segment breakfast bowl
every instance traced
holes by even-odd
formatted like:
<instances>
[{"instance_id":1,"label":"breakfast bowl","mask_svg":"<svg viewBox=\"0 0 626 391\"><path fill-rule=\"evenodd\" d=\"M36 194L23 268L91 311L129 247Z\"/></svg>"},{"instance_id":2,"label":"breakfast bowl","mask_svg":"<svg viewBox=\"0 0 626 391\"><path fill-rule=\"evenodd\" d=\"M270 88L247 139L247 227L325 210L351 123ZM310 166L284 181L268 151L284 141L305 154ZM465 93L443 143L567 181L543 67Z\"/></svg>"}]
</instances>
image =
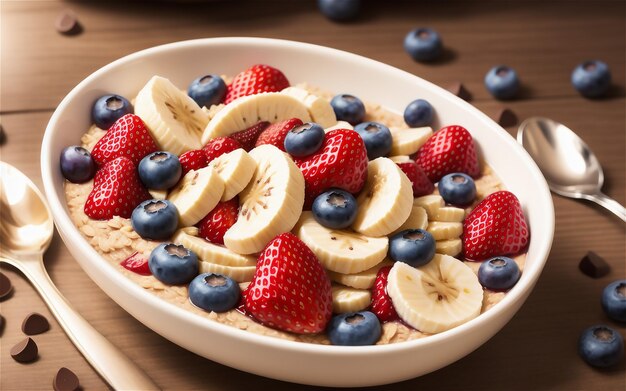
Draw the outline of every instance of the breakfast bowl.
<instances>
[{"instance_id":1,"label":"breakfast bowl","mask_svg":"<svg viewBox=\"0 0 626 391\"><path fill-rule=\"evenodd\" d=\"M521 146L489 117L456 96L416 76L373 60L334 49L292 41L255 38L211 38L173 43L148 49L129 55L99 69L76 86L61 102L47 126L42 145L41 162L44 187L58 231L72 254L91 279L118 304L139 321L169 340L199 355L228 366L259 375L281 380L310 385L351 387L381 385L413 378L436 370L460 359L479 347L495 334L514 316L531 292L540 275L549 254L554 232L554 211L548 187L538 168ZM280 68L292 82L304 82L327 91L352 93L366 101L379 103L390 111L401 114L407 104L418 97L428 100L437 111L433 127L458 123L469 130L478 148L481 159L493 169L505 187L519 197L532 236L527 250L524 270L518 283L492 308L464 324L428 337L394 344L367 346L332 346L290 341L245 331L207 319L155 296L124 276L92 247L72 221L65 198L64 181L59 165L59 155L66 146L76 144L91 123L90 113L93 102L103 94L112 92L132 98L153 75L168 77L176 86L186 86L191 79L208 72L216 74L233 74L254 63L264 63Z\"/></svg>"}]
</instances>

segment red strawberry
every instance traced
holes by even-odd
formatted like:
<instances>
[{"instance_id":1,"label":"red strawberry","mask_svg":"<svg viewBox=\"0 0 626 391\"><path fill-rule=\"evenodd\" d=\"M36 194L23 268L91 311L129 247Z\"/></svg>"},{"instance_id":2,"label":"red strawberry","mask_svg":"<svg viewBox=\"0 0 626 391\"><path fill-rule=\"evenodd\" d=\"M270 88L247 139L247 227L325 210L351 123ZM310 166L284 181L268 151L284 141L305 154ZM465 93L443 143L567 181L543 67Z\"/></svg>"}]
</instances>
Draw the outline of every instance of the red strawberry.
<instances>
[{"instance_id":1,"label":"red strawberry","mask_svg":"<svg viewBox=\"0 0 626 391\"><path fill-rule=\"evenodd\" d=\"M91 154L97 164L100 167L118 157L123 156L128 158L136 165L147 155L159 149L142 120L137 116L133 114L126 114L115 122L98 142L94 146Z\"/></svg>"},{"instance_id":2,"label":"red strawberry","mask_svg":"<svg viewBox=\"0 0 626 391\"><path fill-rule=\"evenodd\" d=\"M152 274L149 268L148 261L142 254L136 252L121 262L120 263L121 266L130 271L140 275L150 275Z\"/></svg>"},{"instance_id":3,"label":"red strawberry","mask_svg":"<svg viewBox=\"0 0 626 391\"><path fill-rule=\"evenodd\" d=\"M203 147L203 151L204 151L207 158L207 164L216 158L222 155L233 151L237 149L242 147L239 142L229 137L218 137L211 140Z\"/></svg>"},{"instance_id":4,"label":"red strawberry","mask_svg":"<svg viewBox=\"0 0 626 391\"><path fill-rule=\"evenodd\" d=\"M245 150L249 151L255 147L255 144L259 136L270 124L270 123L266 121L262 121L244 130L235 133L228 136L240 143Z\"/></svg>"},{"instance_id":5,"label":"red strawberry","mask_svg":"<svg viewBox=\"0 0 626 391\"><path fill-rule=\"evenodd\" d=\"M291 119L272 124L260 134L256 142L256 146L267 144L273 145L279 148L280 150L285 151L284 145L284 141L286 137L288 132L294 128L303 124L301 120L297 118L291 118Z\"/></svg>"},{"instance_id":6,"label":"red strawberry","mask_svg":"<svg viewBox=\"0 0 626 391\"><path fill-rule=\"evenodd\" d=\"M247 290L246 299L246 308L257 320L270 327L299 334L323 332L332 314L332 298L330 282L327 274L315 255L300 239L288 232L276 236L259 256L255 274Z\"/></svg>"},{"instance_id":7,"label":"red strawberry","mask_svg":"<svg viewBox=\"0 0 626 391\"><path fill-rule=\"evenodd\" d=\"M135 166L129 158L123 157L119 157L103 165L103 166L96 174L94 180L94 187L89 195L84 207L85 214L91 218L99 220L110 219L114 216L119 216L125 218L130 218L132 212L137 205L143 201L151 197L139 179Z\"/></svg>"},{"instance_id":8,"label":"red strawberry","mask_svg":"<svg viewBox=\"0 0 626 391\"><path fill-rule=\"evenodd\" d=\"M206 167L208 164L207 158L205 152L202 150L190 150L180 155L179 159L182 169L181 178L187 173L191 170L197 170Z\"/></svg>"},{"instance_id":9,"label":"red strawberry","mask_svg":"<svg viewBox=\"0 0 626 391\"><path fill-rule=\"evenodd\" d=\"M464 255L471 260L480 261L495 256L512 255L520 253L527 245L529 241L529 230L519 201L515 195L508 191L499 191L489 195L478 204L464 221L463 243Z\"/></svg>"},{"instance_id":10,"label":"red strawberry","mask_svg":"<svg viewBox=\"0 0 626 391\"><path fill-rule=\"evenodd\" d=\"M363 140L356 131L344 129L335 129L326 134L322 146L318 152L310 156L293 159L302 172L305 180L305 208L309 208L316 196L331 187L337 187L352 193L358 193L362 188L367 178L367 169L368 163L367 152Z\"/></svg>"},{"instance_id":11,"label":"red strawberry","mask_svg":"<svg viewBox=\"0 0 626 391\"><path fill-rule=\"evenodd\" d=\"M478 161L473 140L469 132L463 127L455 125L445 127L434 133L418 151L416 155L416 162L424 171L432 183L438 182L444 175L455 172L462 172L476 178L480 173Z\"/></svg>"},{"instance_id":12,"label":"red strawberry","mask_svg":"<svg viewBox=\"0 0 626 391\"><path fill-rule=\"evenodd\" d=\"M412 183L413 191L413 196L418 197L431 194L434 190L434 185L430 181L422 169L412 160L408 160L403 162L395 162L399 167L407 176Z\"/></svg>"},{"instance_id":13,"label":"red strawberry","mask_svg":"<svg viewBox=\"0 0 626 391\"><path fill-rule=\"evenodd\" d=\"M236 223L238 215L239 203L237 197L225 202L221 202L216 205L214 209L209 212L197 225L199 229L199 235L212 243L220 244L224 244L223 238L226 231Z\"/></svg>"},{"instance_id":14,"label":"red strawberry","mask_svg":"<svg viewBox=\"0 0 626 391\"><path fill-rule=\"evenodd\" d=\"M279 70L270 66L261 64L257 64L242 72L235 76L231 83L228 87L225 102L227 104L236 99L243 96L253 95L264 92L278 92L290 86L289 82L283 73Z\"/></svg>"},{"instance_id":15,"label":"red strawberry","mask_svg":"<svg viewBox=\"0 0 626 391\"><path fill-rule=\"evenodd\" d=\"M381 322L386 322L398 320L400 319L387 292L387 284L388 276L392 266L385 266L379 270L376 276L374 287L372 289L372 294L371 311L378 317Z\"/></svg>"}]
</instances>

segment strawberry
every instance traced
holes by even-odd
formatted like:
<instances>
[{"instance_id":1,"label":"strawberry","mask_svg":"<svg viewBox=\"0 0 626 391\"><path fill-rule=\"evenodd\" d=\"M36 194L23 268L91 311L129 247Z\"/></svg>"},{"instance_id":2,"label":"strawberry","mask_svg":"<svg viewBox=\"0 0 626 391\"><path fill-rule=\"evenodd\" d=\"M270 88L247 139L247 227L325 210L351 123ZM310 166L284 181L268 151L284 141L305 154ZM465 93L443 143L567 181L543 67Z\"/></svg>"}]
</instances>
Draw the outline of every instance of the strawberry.
<instances>
[{"instance_id":1,"label":"strawberry","mask_svg":"<svg viewBox=\"0 0 626 391\"><path fill-rule=\"evenodd\" d=\"M110 219L114 216L119 216L125 218L130 218L132 212L137 205L143 201L152 198L140 180L135 165L129 158L123 157L119 157L103 165L101 169L97 172L94 178L94 185L92 190L88 197L84 207L85 214L91 218L99 220Z\"/></svg>"},{"instance_id":2,"label":"strawberry","mask_svg":"<svg viewBox=\"0 0 626 391\"><path fill-rule=\"evenodd\" d=\"M187 173L191 170L197 170L206 167L208 164L207 158L205 152L202 150L190 150L180 155L179 159L182 169L181 179Z\"/></svg>"},{"instance_id":3,"label":"strawberry","mask_svg":"<svg viewBox=\"0 0 626 391\"><path fill-rule=\"evenodd\" d=\"M135 252L132 255L120 262L120 265L126 269L137 274L147 276L152 274L149 268L148 259L144 257L141 253Z\"/></svg>"},{"instance_id":4,"label":"strawberry","mask_svg":"<svg viewBox=\"0 0 626 391\"><path fill-rule=\"evenodd\" d=\"M407 176L412 183L413 193L413 197L418 197L431 194L434 189L434 185L430 181L422 169L414 161L410 160L405 162L398 162L396 163L399 167Z\"/></svg>"},{"instance_id":5,"label":"strawberry","mask_svg":"<svg viewBox=\"0 0 626 391\"><path fill-rule=\"evenodd\" d=\"M239 142L229 137L218 137L211 140L203 147L207 160L207 164L216 158L222 155L233 151L237 149L242 147Z\"/></svg>"},{"instance_id":6,"label":"strawberry","mask_svg":"<svg viewBox=\"0 0 626 391\"><path fill-rule=\"evenodd\" d=\"M322 146L319 151L312 155L301 158L294 158L295 162L302 172L305 180L305 208L309 208L316 196L332 187L340 188L351 193L358 193L364 185L367 178L368 161L366 148L362 139L356 131L345 129L335 129L326 134Z\"/></svg>"},{"instance_id":7,"label":"strawberry","mask_svg":"<svg viewBox=\"0 0 626 391\"><path fill-rule=\"evenodd\" d=\"M235 76L231 83L228 87L225 102L227 104L240 97L257 94L264 92L278 92L290 86L289 82L283 73L279 70L270 66L261 64L257 64L242 72Z\"/></svg>"},{"instance_id":8,"label":"strawberry","mask_svg":"<svg viewBox=\"0 0 626 391\"><path fill-rule=\"evenodd\" d=\"M400 319L387 292L387 284L388 276L392 266L385 266L378 271L372 291L371 311L378 317L381 322L386 322L398 320Z\"/></svg>"},{"instance_id":9,"label":"strawberry","mask_svg":"<svg viewBox=\"0 0 626 391\"><path fill-rule=\"evenodd\" d=\"M294 128L303 124L301 120L297 118L291 118L291 119L272 124L260 134L256 142L256 146L258 146L266 144L270 144L275 146L281 150L285 151L284 145L284 141L286 137L288 132Z\"/></svg>"},{"instance_id":10,"label":"strawberry","mask_svg":"<svg viewBox=\"0 0 626 391\"><path fill-rule=\"evenodd\" d=\"M129 158L136 166L147 154L158 151L158 147L153 139L143 121L137 116L133 114L126 114L117 120L94 146L91 154L96 164L100 167L118 157L123 156Z\"/></svg>"},{"instance_id":11,"label":"strawberry","mask_svg":"<svg viewBox=\"0 0 626 391\"><path fill-rule=\"evenodd\" d=\"M473 140L469 132L463 127L455 125L445 127L434 133L418 151L416 155L416 162L424 171L432 183L438 182L444 175L455 172L462 172L476 178L480 173L478 161Z\"/></svg>"},{"instance_id":12,"label":"strawberry","mask_svg":"<svg viewBox=\"0 0 626 391\"><path fill-rule=\"evenodd\" d=\"M256 319L267 326L290 332L302 334L323 332L332 315L332 298L330 281L324 269L312 251L299 239L294 235L288 232L279 235L270 241L258 258L255 274L247 290L246 299L246 308Z\"/></svg>"},{"instance_id":13,"label":"strawberry","mask_svg":"<svg viewBox=\"0 0 626 391\"><path fill-rule=\"evenodd\" d=\"M515 195L508 191L499 191L489 195L478 204L464 221L463 240L463 248L465 257L477 261L483 260L495 256L512 255L517 254L526 248L529 241L529 230L519 201Z\"/></svg>"},{"instance_id":14,"label":"strawberry","mask_svg":"<svg viewBox=\"0 0 626 391\"><path fill-rule=\"evenodd\" d=\"M236 223L238 216L239 203L237 197L236 197L228 201L219 203L196 225L199 229L199 236L213 243L220 244L224 244L223 238L226 231Z\"/></svg>"},{"instance_id":15,"label":"strawberry","mask_svg":"<svg viewBox=\"0 0 626 391\"><path fill-rule=\"evenodd\" d=\"M259 136L270 124L270 123L266 121L262 121L244 130L235 133L228 136L240 143L245 150L249 151L255 147L255 144Z\"/></svg>"}]
</instances>

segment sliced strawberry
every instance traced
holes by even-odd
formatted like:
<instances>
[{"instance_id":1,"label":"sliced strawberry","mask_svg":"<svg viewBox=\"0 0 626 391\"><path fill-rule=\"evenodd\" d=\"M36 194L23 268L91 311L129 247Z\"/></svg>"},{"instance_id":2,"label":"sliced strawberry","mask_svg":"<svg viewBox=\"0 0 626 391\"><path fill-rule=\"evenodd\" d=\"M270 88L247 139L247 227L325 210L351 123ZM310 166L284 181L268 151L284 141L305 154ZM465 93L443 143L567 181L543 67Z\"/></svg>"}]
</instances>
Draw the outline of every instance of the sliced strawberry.
<instances>
[{"instance_id":1,"label":"sliced strawberry","mask_svg":"<svg viewBox=\"0 0 626 391\"><path fill-rule=\"evenodd\" d=\"M235 198L225 202L218 203L197 225L199 229L199 236L213 243L220 244L224 244L223 238L226 231L236 223L238 215L239 205L238 199L236 196Z\"/></svg>"},{"instance_id":2,"label":"sliced strawberry","mask_svg":"<svg viewBox=\"0 0 626 391\"><path fill-rule=\"evenodd\" d=\"M303 242L291 233L283 233L274 238L267 246L258 259L255 274L248 288L246 299L246 308L256 319L267 326L290 332L302 334L323 332L332 315L332 298L330 281L324 269L315 255Z\"/></svg>"},{"instance_id":3,"label":"sliced strawberry","mask_svg":"<svg viewBox=\"0 0 626 391\"><path fill-rule=\"evenodd\" d=\"M138 252L134 252L132 255L120 262L120 265L126 269L137 274L146 276L152 274L149 268L148 259Z\"/></svg>"},{"instance_id":4,"label":"sliced strawberry","mask_svg":"<svg viewBox=\"0 0 626 391\"><path fill-rule=\"evenodd\" d=\"M100 167L118 157L123 156L128 158L137 166L142 158L153 152L158 151L158 147L144 123L139 117L133 114L126 114L117 120L109 129L105 134L95 145L92 150L91 154L98 166Z\"/></svg>"},{"instance_id":5,"label":"sliced strawberry","mask_svg":"<svg viewBox=\"0 0 626 391\"><path fill-rule=\"evenodd\" d=\"M262 64L257 64L242 72L235 76L231 83L228 87L225 102L227 104L240 97L257 94L264 92L278 92L290 86L289 82L283 73L279 70L270 66Z\"/></svg>"},{"instance_id":6,"label":"sliced strawberry","mask_svg":"<svg viewBox=\"0 0 626 391\"><path fill-rule=\"evenodd\" d=\"M434 185L428 178L422 169L417 164L417 163L411 160L401 162L396 163L399 167L407 176L412 183L413 191L413 196L418 197L431 194L434 190Z\"/></svg>"},{"instance_id":7,"label":"sliced strawberry","mask_svg":"<svg viewBox=\"0 0 626 391\"><path fill-rule=\"evenodd\" d=\"M392 266L385 266L378 271L372 291L371 311L378 317L381 322L386 322L399 320L399 317L387 292L387 284L388 276Z\"/></svg>"},{"instance_id":8,"label":"sliced strawberry","mask_svg":"<svg viewBox=\"0 0 626 391\"><path fill-rule=\"evenodd\" d=\"M219 137L209 141L203 148L207 159L207 164L216 158L222 155L233 151L237 149L242 147L239 142L229 137Z\"/></svg>"},{"instance_id":9,"label":"sliced strawberry","mask_svg":"<svg viewBox=\"0 0 626 391\"><path fill-rule=\"evenodd\" d=\"M508 191L499 191L489 195L478 204L464 221L463 240L463 248L465 257L471 260L480 261L495 256L513 255L518 254L525 249L528 244L530 235L525 217L518 199L514 194Z\"/></svg>"},{"instance_id":10,"label":"sliced strawberry","mask_svg":"<svg viewBox=\"0 0 626 391\"><path fill-rule=\"evenodd\" d=\"M228 136L240 143L244 150L249 151L255 147L255 144L259 136L270 124L270 123L266 121L262 121L244 130L235 133Z\"/></svg>"},{"instance_id":11,"label":"sliced strawberry","mask_svg":"<svg viewBox=\"0 0 626 391\"><path fill-rule=\"evenodd\" d=\"M181 179L188 171L192 170L197 170L205 167L209 164L205 152L202 150L190 150L180 155L179 159L182 169Z\"/></svg>"},{"instance_id":12,"label":"sliced strawberry","mask_svg":"<svg viewBox=\"0 0 626 391\"><path fill-rule=\"evenodd\" d=\"M284 145L284 141L289 131L298 126L302 125L303 123L300 119L296 118L292 118L287 120L272 124L260 134L256 142L256 146L258 146L266 144L270 144L275 146L281 150L285 151Z\"/></svg>"}]
</instances>

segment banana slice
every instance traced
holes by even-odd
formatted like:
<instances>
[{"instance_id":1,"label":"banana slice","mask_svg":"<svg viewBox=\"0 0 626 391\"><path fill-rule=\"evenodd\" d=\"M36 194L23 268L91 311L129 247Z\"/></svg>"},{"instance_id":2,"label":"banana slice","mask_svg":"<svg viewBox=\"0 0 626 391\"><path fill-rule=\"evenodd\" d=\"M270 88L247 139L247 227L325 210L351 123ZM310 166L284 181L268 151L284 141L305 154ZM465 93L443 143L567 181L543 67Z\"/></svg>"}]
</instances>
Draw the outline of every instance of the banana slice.
<instances>
[{"instance_id":1,"label":"banana slice","mask_svg":"<svg viewBox=\"0 0 626 391\"><path fill-rule=\"evenodd\" d=\"M323 128L331 126L337 123L336 116L332 107L328 101L311 93L304 89L296 87L288 87L280 92L295 98L302 102L306 107L313 121L323 127Z\"/></svg>"},{"instance_id":2,"label":"banana slice","mask_svg":"<svg viewBox=\"0 0 626 391\"><path fill-rule=\"evenodd\" d=\"M465 210L460 208L452 207L440 207L434 215L433 220L443 222L462 222L465 217Z\"/></svg>"},{"instance_id":3,"label":"banana slice","mask_svg":"<svg viewBox=\"0 0 626 391\"><path fill-rule=\"evenodd\" d=\"M201 261L199 264L199 269L200 273L216 273L221 274L227 276L231 278L235 281L239 283L246 282L250 282L254 275L257 266L228 266L207 262Z\"/></svg>"},{"instance_id":4,"label":"banana slice","mask_svg":"<svg viewBox=\"0 0 626 391\"><path fill-rule=\"evenodd\" d=\"M360 289L356 289L340 285L334 285L331 287L332 293L332 304L334 313L341 313L361 311L369 306L371 302L371 292L368 290Z\"/></svg>"},{"instance_id":5,"label":"banana slice","mask_svg":"<svg viewBox=\"0 0 626 391\"><path fill-rule=\"evenodd\" d=\"M347 230L335 230L324 227L315 220L311 212L303 212L301 217L295 229L295 233L315 254L323 266L328 270L339 273L348 274L358 273L371 268L381 262L386 257L388 249L388 237L373 238Z\"/></svg>"},{"instance_id":6,"label":"banana slice","mask_svg":"<svg viewBox=\"0 0 626 391\"><path fill-rule=\"evenodd\" d=\"M194 252L198 256L201 261L211 263L218 264L223 266L242 267L256 266L256 257L237 254L222 246L208 242L202 238L190 235L182 230L178 230L172 242L181 244L188 249Z\"/></svg>"},{"instance_id":7,"label":"banana slice","mask_svg":"<svg viewBox=\"0 0 626 391\"><path fill-rule=\"evenodd\" d=\"M336 124L333 125L324 129L325 133L327 133L332 130L339 129L347 129L352 130L354 129L353 126L349 123L345 121L337 121Z\"/></svg>"},{"instance_id":8,"label":"banana slice","mask_svg":"<svg viewBox=\"0 0 626 391\"><path fill-rule=\"evenodd\" d=\"M440 240L455 239L460 237L463 231L463 224L458 222L446 222L432 221L428 223L427 231L431 233L431 234L436 241Z\"/></svg>"},{"instance_id":9,"label":"banana slice","mask_svg":"<svg viewBox=\"0 0 626 391\"><path fill-rule=\"evenodd\" d=\"M411 161L410 157L406 155L395 155L397 156L392 156L388 158L395 163L400 163L407 162Z\"/></svg>"},{"instance_id":10,"label":"banana slice","mask_svg":"<svg viewBox=\"0 0 626 391\"><path fill-rule=\"evenodd\" d=\"M297 99L291 96L277 92L272 93L264 93L242 97L235 100L228 104L213 117L204 130L201 139L202 144L206 144L211 139L222 136L227 136L238 131L245 129L261 121L277 122L293 118L298 118L305 122L310 122L311 118L305 105Z\"/></svg>"},{"instance_id":11,"label":"banana slice","mask_svg":"<svg viewBox=\"0 0 626 391\"><path fill-rule=\"evenodd\" d=\"M413 205L409 216L407 220L397 229L392 233L392 235L404 230L409 229L425 229L428 225L428 220L426 211L423 207Z\"/></svg>"},{"instance_id":12,"label":"banana slice","mask_svg":"<svg viewBox=\"0 0 626 391\"><path fill-rule=\"evenodd\" d=\"M246 188L240 194L240 207L238 221L224 234L224 244L231 250L241 254L259 253L265 247L267 243L277 235L291 230L299 219L304 202L304 179L302 173L290 157L273 145L262 145L252 150L249 154L256 163L256 168L253 176Z\"/></svg>"},{"instance_id":13,"label":"banana slice","mask_svg":"<svg viewBox=\"0 0 626 391\"><path fill-rule=\"evenodd\" d=\"M149 189L148 191L150 195L151 195L153 199L162 200L166 199L168 194L168 190L161 190Z\"/></svg>"},{"instance_id":14,"label":"banana slice","mask_svg":"<svg viewBox=\"0 0 626 391\"><path fill-rule=\"evenodd\" d=\"M428 215L428 219L433 220L436 215L438 210L445 205L443 198L439 195L428 195L416 198L415 198L412 205L423 207L426 211Z\"/></svg>"},{"instance_id":15,"label":"banana slice","mask_svg":"<svg viewBox=\"0 0 626 391\"><path fill-rule=\"evenodd\" d=\"M462 262L450 256L438 254L427 264L418 268L414 268L402 262L396 262L389 273L387 291L400 318L410 325L422 332L431 334L443 332L466 322L478 316L481 310L483 298L483 289L473 271Z\"/></svg>"},{"instance_id":16,"label":"banana slice","mask_svg":"<svg viewBox=\"0 0 626 391\"><path fill-rule=\"evenodd\" d=\"M182 178L177 186L169 193L168 198L177 208L179 215L179 226L184 227L191 226L195 224L199 221L215 207L220 200L224 191L224 182L214 169L208 167L197 170L191 170Z\"/></svg>"},{"instance_id":17,"label":"banana slice","mask_svg":"<svg viewBox=\"0 0 626 391\"><path fill-rule=\"evenodd\" d=\"M392 145L390 153L392 155L410 155L416 152L426 141L432 134L432 130L430 127L410 128L393 128L393 127L389 129L392 136Z\"/></svg>"},{"instance_id":18,"label":"banana slice","mask_svg":"<svg viewBox=\"0 0 626 391\"><path fill-rule=\"evenodd\" d=\"M462 247L462 243L461 239L452 239L436 241L436 253L448 255L453 256L453 257L461 253Z\"/></svg>"},{"instance_id":19,"label":"banana slice","mask_svg":"<svg viewBox=\"0 0 626 391\"><path fill-rule=\"evenodd\" d=\"M369 289L373 287L378 272L382 267L392 265L393 261L384 261L371 268L358 273L350 274L344 274L331 271L328 271L329 278L333 281L357 289Z\"/></svg>"},{"instance_id":20,"label":"banana slice","mask_svg":"<svg viewBox=\"0 0 626 391\"><path fill-rule=\"evenodd\" d=\"M225 186L221 201L227 201L231 199L241 192L248 184L254 173L256 166L255 160L243 149L239 149L220 156L209 163L209 167L213 168L223 180Z\"/></svg>"},{"instance_id":21,"label":"banana slice","mask_svg":"<svg viewBox=\"0 0 626 391\"><path fill-rule=\"evenodd\" d=\"M387 235L401 226L408 218L411 212L411 205L413 198L412 185L408 178L394 162L387 158L381 157L369 162L367 181L361 193L357 199L358 211L353 227L354 230L365 235L377 237Z\"/></svg>"},{"instance_id":22,"label":"banana slice","mask_svg":"<svg viewBox=\"0 0 626 391\"><path fill-rule=\"evenodd\" d=\"M207 114L185 93L180 90L167 79L159 76L154 76L142 89L137 96L134 105L135 114L142 119L160 148L179 155L189 150L198 149L202 147L200 140L202 134L209 121Z\"/></svg>"}]
</instances>

